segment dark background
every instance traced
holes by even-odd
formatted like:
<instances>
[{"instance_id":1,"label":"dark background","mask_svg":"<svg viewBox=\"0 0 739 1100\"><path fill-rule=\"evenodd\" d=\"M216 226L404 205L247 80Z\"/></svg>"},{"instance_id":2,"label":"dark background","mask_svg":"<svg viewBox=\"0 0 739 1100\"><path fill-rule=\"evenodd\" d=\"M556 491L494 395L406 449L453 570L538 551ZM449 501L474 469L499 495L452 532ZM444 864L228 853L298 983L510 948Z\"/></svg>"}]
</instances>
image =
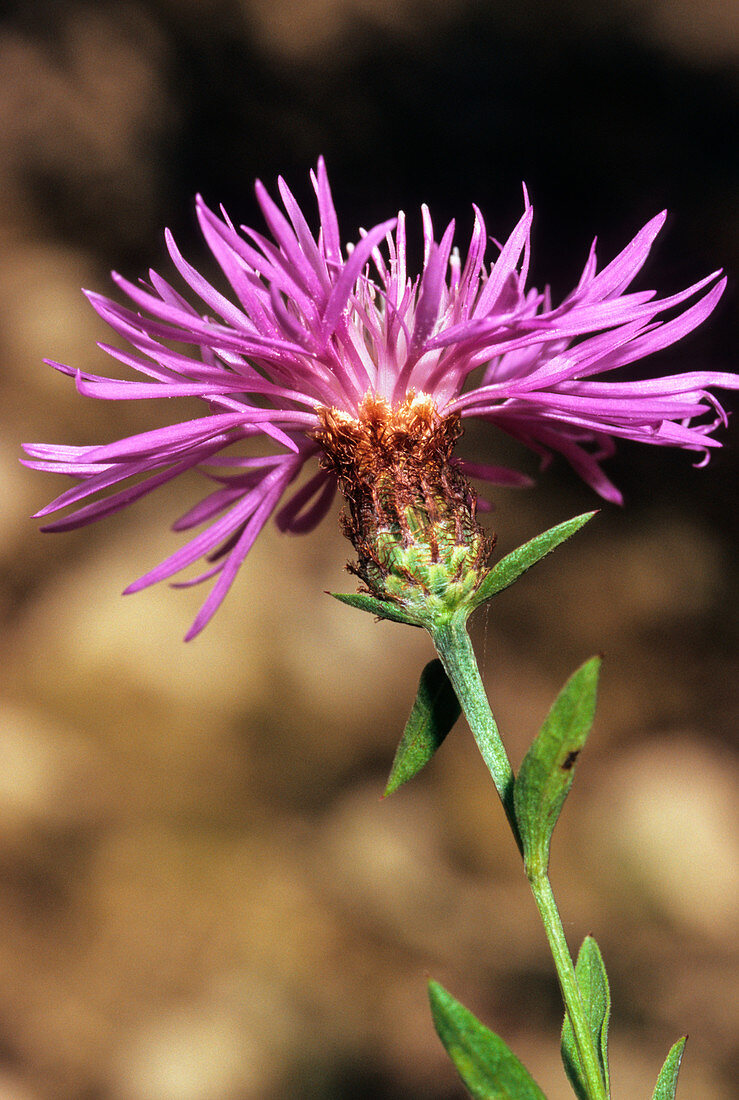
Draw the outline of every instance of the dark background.
<instances>
[{"instance_id":1,"label":"dark background","mask_svg":"<svg viewBox=\"0 0 739 1100\"><path fill-rule=\"evenodd\" d=\"M439 978L510 1042L552 1100L569 1095L556 1054L560 1006L545 947L487 775L463 723L416 783L383 804L378 798L429 647L419 633L372 621L329 600L324 590L352 590L342 567L349 553L334 523L299 541L265 531L215 622L189 647L179 642L203 593L156 589L121 601L120 589L172 549L168 525L199 493L197 478L85 532L43 537L28 518L59 486L18 466L19 441L98 442L158 424L162 407L87 402L41 362L46 356L105 374L95 341L107 337L78 288L108 289L112 266L134 279L151 265L166 270L161 228L169 224L188 258L212 272L194 228L192 194L223 204L235 220L261 225L251 189L257 175L271 188L280 172L311 210L308 169L325 154L345 239L402 207L418 235L420 202L429 202L437 226L455 215L463 246L477 201L494 236L505 237L520 213L523 179L536 205L532 282L564 295L578 276L594 234L604 263L664 206L672 216L638 286L670 293L723 265L731 280L720 309L700 331L661 356L662 369L735 368L739 253L737 10L730 2L507 3L460 0L158 0L120 2L6 2L0 26L0 264L2 726L0 744L0 1100L330 1100L413 1097L446 1100L463 1094L431 1028L424 988L428 974ZM626 509L607 507L579 538L480 616L476 635L487 684L515 765L565 677L593 651L606 653L599 720L555 841L553 876L573 948L588 931L601 942L614 991L613 1070L617 1094L648 1096L668 1045L689 1030L681 1097L724 1100L732 1094L737 1007L735 902L739 872L734 809L736 773L736 429L730 424L724 449L701 471L683 454L625 444L607 468L626 495ZM499 491L493 521L502 551L598 501L557 461L528 492ZM534 459L489 434L469 432L466 448L537 471Z\"/></svg>"}]
</instances>

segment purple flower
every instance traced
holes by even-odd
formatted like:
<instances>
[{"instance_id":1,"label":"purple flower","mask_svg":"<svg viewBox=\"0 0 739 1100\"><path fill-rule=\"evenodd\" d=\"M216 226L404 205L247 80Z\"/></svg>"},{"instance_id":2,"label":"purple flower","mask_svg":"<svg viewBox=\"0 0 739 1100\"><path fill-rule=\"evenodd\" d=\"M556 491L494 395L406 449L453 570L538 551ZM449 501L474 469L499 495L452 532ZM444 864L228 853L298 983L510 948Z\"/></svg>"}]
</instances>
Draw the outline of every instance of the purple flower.
<instances>
[{"instance_id":1,"label":"purple flower","mask_svg":"<svg viewBox=\"0 0 739 1100\"><path fill-rule=\"evenodd\" d=\"M155 272L138 286L114 274L115 281L134 303L131 309L89 291L92 306L133 349L100 346L146 381L114 380L50 364L74 378L80 394L109 400L196 396L208 405L203 416L99 446L27 445L30 467L71 475L79 481L37 514L46 515L72 505L72 511L43 530L66 531L111 514L194 466L206 473L215 487L173 525L176 531L203 528L194 538L126 589L129 593L170 577L204 557L209 567L186 585L217 578L187 637L198 634L220 604L261 528L272 513L282 531L305 532L316 526L330 508L337 487L334 473L322 466L283 502L288 490L308 462L321 457L316 435L325 409L356 419L368 394L395 408L413 393L429 397L441 418L454 414L491 422L546 459L558 451L602 497L619 503L621 496L600 467L618 437L696 451L704 462L719 443L711 434L727 417L708 387L739 387L738 375L703 371L632 381L612 373L678 340L711 314L726 284L717 271L679 293L659 300L653 291L625 292L645 261L666 214L655 216L613 261L598 272L594 245L575 289L555 308L547 291L526 288L533 211L524 192L524 213L493 261L485 264L488 236L478 208L464 263L453 245L453 221L437 244L428 208L422 210L424 258L420 277L407 273L404 213L361 234L355 246L343 248L324 163L320 159L313 180L321 226L316 238L285 182L278 180L284 214L259 182L255 191L271 237L216 215L197 198L199 227L234 293L226 298L189 265L167 231L167 246L179 275L200 300L197 308ZM522 473L457 461L467 475L498 484L525 484ZM254 436L269 444L255 455L242 445Z\"/></svg>"}]
</instances>

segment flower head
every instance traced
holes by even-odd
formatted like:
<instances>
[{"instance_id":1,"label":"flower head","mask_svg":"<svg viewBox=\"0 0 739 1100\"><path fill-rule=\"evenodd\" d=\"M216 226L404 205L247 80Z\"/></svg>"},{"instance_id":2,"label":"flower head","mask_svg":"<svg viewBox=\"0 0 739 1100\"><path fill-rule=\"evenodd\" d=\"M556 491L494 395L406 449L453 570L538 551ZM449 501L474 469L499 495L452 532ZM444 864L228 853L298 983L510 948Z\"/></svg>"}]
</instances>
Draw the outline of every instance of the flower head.
<instances>
[{"instance_id":1,"label":"flower head","mask_svg":"<svg viewBox=\"0 0 739 1100\"><path fill-rule=\"evenodd\" d=\"M115 380L50 364L74 378L80 394L110 400L195 396L206 402L205 415L100 446L27 445L30 466L74 476L79 481L37 514L46 515L71 505L72 511L43 529L65 531L113 513L194 466L211 478L212 490L173 525L179 531L202 528L190 541L126 589L129 593L166 579L204 558L209 567L187 585L215 577L215 582L187 637L195 636L219 606L260 530L272 513L282 531L304 532L314 528L329 510L338 484L361 519L378 463L395 472L405 467L398 457L426 441L429 456L447 448L439 477L454 480L467 522L474 524L474 509L458 479L462 473L498 484L525 484L522 473L451 459L451 446L466 418L474 417L496 425L546 459L558 451L599 495L616 502L621 496L600 467L618 437L696 451L704 461L719 443L711 434L727 417L709 388L739 386L738 375L703 371L631 381L613 372L677 341L711 314L726 284L717 271L679 293L660 299L653 290L629 292L666 215L653 218L612 262L598 272L594 245L575 289L556 307L548 293L526 288L533 211L524 192L524 214L493 260L486 263L488 236L478 208L464 263L453 245L453 221L437 241L429 212L422 210L424 255L421 275L408 274L404 213L363 233L353 247L343 247L323 160L311 176L321 225L316 237L284 180L278 182L284 213L259 182L255 191L271 237L233 223L196 200L197 217L206 242L232 288L230 297L217 290L184 259L168 231L167 246L178 273L199 301L197 307L155 272L139 286L113 274L132 308L91 292L87 296L100 316L131 345L130 352L103 343L102 349L145 380ZM318 459L316 472L290 496L287 491L309 461ZM258 436L267 441L269 453L250 454L242 443ZM349 482L362 469L373 471L354 497ZM397 449L381 460L381 438Z\"/></svg>"}]
</instances>

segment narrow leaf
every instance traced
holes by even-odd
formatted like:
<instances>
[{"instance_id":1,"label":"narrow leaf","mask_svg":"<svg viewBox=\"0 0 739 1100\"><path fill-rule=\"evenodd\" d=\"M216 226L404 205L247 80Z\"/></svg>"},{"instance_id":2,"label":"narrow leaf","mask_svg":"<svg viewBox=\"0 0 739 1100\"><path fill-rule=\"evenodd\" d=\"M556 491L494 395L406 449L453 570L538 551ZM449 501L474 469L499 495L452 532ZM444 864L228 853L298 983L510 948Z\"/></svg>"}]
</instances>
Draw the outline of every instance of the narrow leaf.
<instances>
[{"instance_id":1,"label":"narrow leaf","mask_svg":"<svg viewBox=\"0 0 739 1100\"><path fill-rule=\"evenodd\" d=\"M610 1087L608 1063L608 1029L611 1005L609 985L603 959L595 939L588 935L582 944L576 963L576 975L587 1020L599 1061L602 1079L605 1085L606 1095L610 1098ZM562 1030L561 1049L563 1062L569 1079L578 1097L587 1100L589 1096L573 1029L566 1013Z\"/></svg>"},{"instance_id":2,"label":"narrow leaf","mask_svg":"<svg viewBox=\"0 0 739 1100\"><path fill-rule=\"evenodd\" d=\"M329 593L340 602L375 615L379 618L386 619L414 626L419 625L404 614L398 606L388 601L382 600L365 593Z\"/></svg>"},{"instance_id":3,"label":"narrow leaf","mask_svg":"<svg viewBox=\"0 0 739 1100\"><path fill-rule=\"evenodd\" d=\"M485 578L475 594L473 602L475 608L509 586L531 567L584 526L597 512L593 511L570 519L539 535L510 553L498 562Z\"/></svg>"},{"instance_id":4,"label":"narrow leaf","mask_svg":"<svg viewBox=\"0 0 739 1100\"><path fill-rule=\"evenodd\" d=\"M681 1037L670 1050L660 1072L654 1092L652 1100L675 1100L679 1071L687 1037Z\"/></svg>"},{"instance_id":5,"label":"narrow leaf","mask_svg":"<svg viewBox=\"0 0 739 1100\"><path fill-rule=\"evenodd\" d=\"M395 756L385 792L386 797L413 777L431 758L459 718L461 708L456 695L440 660L434 658L424 669L421 675L417 696Z\"/></svg>"},{"instance_id":6,"label":"narrow leaf","mask_svg":"<svg viewBox=\"0 0 739 1100\"><path fill-rule=\"evenodd\" d=\"M456 1069L474 1100L546 1100L545 1096L528 1072L499 1036L482 1025L473 1014L458 1002L439 983L431 982L428 987L434 1025L441 1041L455 1065Z\"/></svg>"},{"instance_id":7,"label":"narrow leaf","mask_svg":"<svg viewBox=\"0 0 739 1100\"><path fill-rule=\"evenodd\" d=\"M594 717L600 658L594 657L581 666L568 681L555 701L540 731L524 759L514 787L514 806L524 848L524 858L528 870L545 871L548 865L551 835L573 781L576 761L590 731Z\"/></svg>"}]
</instances>

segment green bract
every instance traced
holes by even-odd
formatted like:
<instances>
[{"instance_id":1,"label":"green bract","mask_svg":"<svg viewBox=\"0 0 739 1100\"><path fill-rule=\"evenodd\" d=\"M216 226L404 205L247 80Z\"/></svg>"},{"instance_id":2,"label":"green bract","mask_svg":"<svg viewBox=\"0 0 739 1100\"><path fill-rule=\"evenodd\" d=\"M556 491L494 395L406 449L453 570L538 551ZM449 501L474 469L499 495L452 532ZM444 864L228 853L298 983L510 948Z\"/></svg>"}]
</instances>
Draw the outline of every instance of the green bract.
<instances>
[{"instance_id":1,"label":"green bract","mask_svg":"<svg viewBox=\"0 0 739 1100\"><path fill-rule=\"evenodd\" d=\"M406 513L408 536L402 537L397 530L387 529L377 531L375 548L378 560L382 565L382 573L376 582L386 598L398 604L410 620L428 628L462 608L473 609L474 596L487 572L483 563L485 555L484 538L480 533L470 532L469 540L459 543L453 518L433 524L433 540L419 522L418 509L407 508Z\"/></svg>"},{"instance_id":2,"label":"green bract","mask_svg":"<svg viewBox=\"0 0 739 1100\"><path fill-rule=\"evenodd\" d=\"M485 541L480 532L468 530L466 541L460 542L453 518L448 517L433 523L426 511L417 507L408 507L405 513L404 532L397 524L379 529L372 535L376 560L372 570L373 593L333 594L341 601L384 618L425 627L431 632L454 616L465 620L476 608L509 586L538 562L575 533L598 513L593 511L574 517L537 536L504 557L491 569L483 564Z\"/></svg>"}]
</instances>

